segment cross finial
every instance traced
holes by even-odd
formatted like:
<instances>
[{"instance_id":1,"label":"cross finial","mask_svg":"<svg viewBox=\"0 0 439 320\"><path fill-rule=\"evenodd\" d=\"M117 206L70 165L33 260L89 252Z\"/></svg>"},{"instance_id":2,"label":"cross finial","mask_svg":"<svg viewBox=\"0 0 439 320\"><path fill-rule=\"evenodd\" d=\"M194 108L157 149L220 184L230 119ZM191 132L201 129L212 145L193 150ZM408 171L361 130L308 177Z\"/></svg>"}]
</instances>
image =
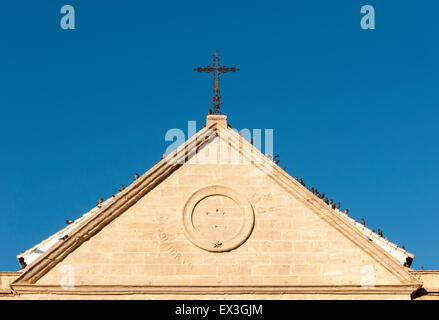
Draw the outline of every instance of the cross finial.
<instances>
[{"instance_id":1,"label":"cross finial","mask_svg":"<svg viewBox=\"0 0 439 320\"><path fill-rule=\"evenodd\" d=\"M219 82L221 73L234 72L239 71L239 69L235 67L231 67L221 66L220 62L219 53L217 49L214 54L213 62L212 66L200 67L195 68L194 71L201 72L212 73L214 80L214 95L212 99L212 104L214 109L213 112L215 114L221 114L220 108L222 104L219 87Z\"/></svg>"}]
</instances>

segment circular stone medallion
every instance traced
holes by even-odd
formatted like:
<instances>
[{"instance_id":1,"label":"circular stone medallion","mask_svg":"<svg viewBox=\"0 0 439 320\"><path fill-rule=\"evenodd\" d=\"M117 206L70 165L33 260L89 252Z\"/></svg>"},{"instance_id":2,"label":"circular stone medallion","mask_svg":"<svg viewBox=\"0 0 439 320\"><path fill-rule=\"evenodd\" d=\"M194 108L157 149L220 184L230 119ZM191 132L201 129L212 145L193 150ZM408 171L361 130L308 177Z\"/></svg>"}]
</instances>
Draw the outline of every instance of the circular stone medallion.
<instances>
[{"instance_id":1,"label":"circular stone medallion","mask_svg":"<svg viewBox=\"0 0 439 320\"><path fill-rule=\"evenodd\" d=\"M236 248L246 241L252 232L254 224L254 214L253 209L248 200L233 189L223 186L209 186L194 193L187 201L183 210L183 222L188 239L200 248L213 252L218 252L229 251Z\"/></svg>"}]
</instances>

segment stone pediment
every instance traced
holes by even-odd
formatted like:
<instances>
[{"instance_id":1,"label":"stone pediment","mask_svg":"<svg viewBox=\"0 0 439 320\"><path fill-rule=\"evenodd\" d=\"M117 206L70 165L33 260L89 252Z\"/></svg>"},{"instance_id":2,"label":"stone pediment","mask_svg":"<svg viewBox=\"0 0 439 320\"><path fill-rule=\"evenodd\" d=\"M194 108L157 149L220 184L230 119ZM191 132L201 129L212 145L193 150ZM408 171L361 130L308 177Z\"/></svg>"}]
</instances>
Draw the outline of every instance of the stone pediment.
<instances>
[{"instance_id":1,"label":"stone pediment","mask_svg":"<svg viewBox=\"0 0 439 320\"><path fill-rule=\"evenodd\" d=\"M401 263L406 256L412 256L400 248L382 244L340 212L331 208L276 165L226 124L224 117L217 119L211 117L204 128L125 189L50 238L21 255L29 264L11 287L19 294L34 294L51 292L61 294L128 294L145 295L164 294L291 294L355 294L408 296L421 285Z\"/></svg>"}]
</instances>

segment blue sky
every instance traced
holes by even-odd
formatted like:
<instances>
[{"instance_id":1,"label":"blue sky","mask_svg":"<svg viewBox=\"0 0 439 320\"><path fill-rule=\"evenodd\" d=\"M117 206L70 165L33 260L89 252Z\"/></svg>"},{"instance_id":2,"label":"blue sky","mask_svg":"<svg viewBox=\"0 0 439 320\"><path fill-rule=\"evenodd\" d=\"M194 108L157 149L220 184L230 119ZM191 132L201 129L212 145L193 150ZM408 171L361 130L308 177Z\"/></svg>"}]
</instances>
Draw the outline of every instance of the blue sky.
<instances>
[{"instance_id":1,"label":"blue sky","mask_svg":"<svg viewBox=\"0 0 439 320\"><path fill-rule=\"evenodd\" d=\"M233 1L64 1L3 1L0 6L0 148L0 271L19 269L15 256L65 226L65 220L76 218L93 207L100 197L110 197L122 185L131 183L135 172L143 173L157 161L170 143L164 140L166 131L172 128L187 129L187 120L195 120L200 129L210 105L212 82L208 75L195 73L193 67L210 64L213 52L218 49L225 65L239 67L242 71L222 77L223 112L235 128L274 128L274 149L290 174L301 176L308 185L314 185L350 209L350 215L358 220L364 217L369 228L383 230L386 237L415 254L413 268L439 269L439 209L438 198L439 164L438 122L439 118L438 61L439 54L437 13L439 5L437 1ZM376 30L361 30L360 7L373 4L376 12ZM60 8L66 4L74 5L76 13L76 30L62 30Z\"/></svg>"}]
</instances>

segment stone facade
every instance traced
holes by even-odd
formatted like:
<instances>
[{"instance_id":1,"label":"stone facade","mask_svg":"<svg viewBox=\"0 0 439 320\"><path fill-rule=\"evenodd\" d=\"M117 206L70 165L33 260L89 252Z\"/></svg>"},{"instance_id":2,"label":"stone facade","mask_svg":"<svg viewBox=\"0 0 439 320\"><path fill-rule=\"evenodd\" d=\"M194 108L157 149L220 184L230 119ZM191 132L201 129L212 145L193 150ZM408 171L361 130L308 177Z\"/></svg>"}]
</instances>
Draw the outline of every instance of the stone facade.
<instances>
[{"instance_id":1,"label":"stone facade","mask_svg":"<svg viewBox=\"0 0 439 320\"><path fill-rule=\"evenodd\" d=\"M70 265L75 271L76 283L80 285L118 285L122 284L137 285L203 285L207 284L226 285L312 285L318 283L324 285L361 284L361 269L365 266L373 266L377 282L384 284L400 284L399 280L336 230L287 193L267 176L255 174L251 165L195 165L187 164L174 173L96 235L87 241L38 281L37 284L52 285L58 284L64 268ZM253 205L255 213L254 229L248 240L231 252L210 252L197 247L186 237L182 221L182 209L190 196L207 185L222 185L230 187L249 199ZM219 196L211 201L217 202L218 208L224 208Z\"/></svg>"},{"instance_id":2,"label":"stone facade","mask_svg":"<svg viewBox=\"0 0 439 320\"><path fill-rule=\"evenodd\" d=\"M158 164L155 170L163 169L164 175L149 179L157 183L145 190L148 173L139 180L138 184L102 207L102 211L88 217L66 241L59 243L28 266L12 285L15 294L8 297L14 299L80 298L115 299L177 299L182 298L217 299L410 299L413 292L419 291L425 279L437 289L438 274L426 275L413 275L411 269L404 267L388 254L343 220L340 213L328 207L276 166L265 166L259 155L248 157L248 150L256 153L248 143L240 141L236 147L220 134L197 148L197 154L183 164L169 164L170 171ZM209 128L218 127L229 132L223 118L211 118L207 122ZM136 194L136 200L120 210L116 205L135 197L129 194ZM189 143L180 150L190 150ZM205 132L200 132L196 138L204 137Z\"/></svg>"}]
</instances>

